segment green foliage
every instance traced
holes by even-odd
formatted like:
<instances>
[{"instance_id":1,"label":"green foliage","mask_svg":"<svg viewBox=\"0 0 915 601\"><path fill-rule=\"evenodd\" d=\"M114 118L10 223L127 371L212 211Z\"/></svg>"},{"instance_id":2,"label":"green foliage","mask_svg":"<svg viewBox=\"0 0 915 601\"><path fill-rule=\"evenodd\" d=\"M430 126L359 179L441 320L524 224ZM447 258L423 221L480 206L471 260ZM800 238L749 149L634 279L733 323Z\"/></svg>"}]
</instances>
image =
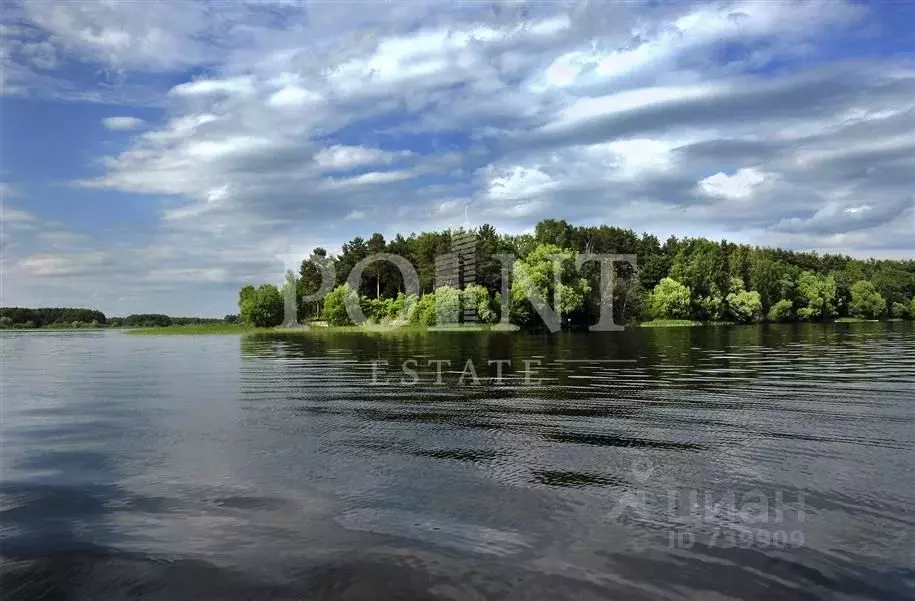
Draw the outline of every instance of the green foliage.
<instances>
[{"instance_id":1,"label":"green foliage","mask_svg":"<svg viewBox=\"0 0 915 601\"><path fill-rule=\"evenodd\" d=\"M726 252L722 246L715 242L703 239L693 239L686 242L678 251L670 270L670 277L687 286L695 299L708 299L700 302L700 306L705 310L713 313L721 303L715 301L721 297L721 291L728 288L731 279L726 268Z\"/></svg>"},{"instance_id":2,"label":"green foliage","mask_svg":"<svg viewBox=\"0 0 915 601\"><path fill-rule=\"evenodd\" d=\"M886 307L886 300L877 291L873 283L865 280L860 280L851 285L851 295L850 312L852 316L874 319L880 316L884 311Z\"/></svg>"},{"instance_id":3,"label":"green foliage","mask_svg":"<svg viewBox=\"0 0 915 601\"><path fill-rule=\"evenodd\" d=\"M263 284L255 289L251 286L246 286L241 289L239 295L239 306L241 319L245 324L260 327L270 327L279 325L283 322L284 304L283 297L278 288L271 284Z\"/></svg>"},{"instance_id":4,"label":"green foliage","mask_svg":"<svg viewBox=\"0 0 915 601\"><path fill-rule=\"evenodd\" d=\"M330 325L338 326L353 325L346 310L345 302L347 297L358 301L357 292L351 288L346 283L335 288L326 295L324 299L324 307L323 314L325 319Z\"/></svg>"},{"instance_id":5,"label":"green foliage","mask_svg":"<svg viewBox=\"0 0 915 601\"><path fill-rule=\"evenodd\" d=\"M514 268L514 278L510 290L513 309L521 321L530 323L534 317L533 299L538 295L539 301L548 305L556 298L554 294L558 292L558 306L554 307L561 317L583 308L585 296L590 292L591 287L586 278L578 276L575 269L576 251L561 248L552 244L540 244L524 259L516 261ZM555 267L558 262L560 272L559 285L555 284Z\"/></svg>"},{"instance_id":6,"label":"green foliage","mask_svg":"<svg viewBox=\"0 0 915 601\"><path fill-rule=\"evenodd\" d=\"M730 315L735 321L747 323L759 320L762 314L762 304L760 294L756 291L741 291L737 292L732 292L728 295L726 300Z\"/></svg>"},{"instance_id":7,"label":"green foliage","mask_svg":"<svg viewBox=\"0 0 915 601\"><path fill-rule=\"evenodd\" d=\"M131 314L121 319L121 325L129 327L163 327L172 325L172 320L169 316L162 314Z\"/></svg>"},{"instance_id":8,"label":"green foliage","mask_svg":"<svg viewBox=\"0 0 915 601\"><path fill-rule=\"evenodd\" d=\"M900 302L894 302L891 307L891 317L898 319L907 319L911 317L910 308L908 304Z\"/></svg>"},{"instance_id":9,"label":"green foliage","mask_svg":"<svg viewBox=\"0 0 915 601\"><path fill-rule=\"evenodd\" d=\"M831 276L824 276L808 271L803 271L797 281L797 289L801 307L798 311L798 315L801 319L809 321L833 317L836 312L836 297L837 293L835 279Z\"/></svg>"},{"instance_id":10,"label":"green foliage","mask_svg":"<svg viewBox=\"0 0 915 601\"><path fill-rule=\"evenodd\" d=\"M793 309L794 309L792 301L783 298L772 305L767 315L767 320L774 322L778 322L791 320L793 316Z\"/></svg>"},{"instance_id":11,"label":"green foliage","mask_svg":"<svg viewBox=\"0 0 915 601\"><path fill-rule=\"evenodd\" d=\"M674 320L663 319L659 320L652 320L643 322L638 325L641 327L653 328L672 327L686 327L703 325L703 322L691 320Z\"/></svg>"},{"instance_id":12,"label":"green foliage","mask_svg":"<svg viewBox=\"0 0 915 601\"><path fill-rule=\"evenodd\" d=\"M488 291L483 285L471 284L466 287L463 292L463 300L464 306L474 307L476 311L478 319L483 323L492 323L496 321L496 315L492 308L490 297Z\"/></svg>"},{"instance_id":13,"label":"green foliage","mask_svg":"<svg viewBox=\"0 0 915 601\"><path fill-rule=\"evenodd\" d=\"M880 314L900 315L899 305L910 305L915 294L915 260L861 260L848 257L757 247L698 238L669 238L662 242L655 236L613 226L576 226L561 220L546 219L537 224L533 234L503 235L487 224L476 230L475 285L459 294L464 306L475 306L483 319L497 321L501 308L501 265L496 256L506 252L518 259L510 285L512 323L537 324L536 312L524 292L528 286L540 293L546 303L554 302L552 262L543 255L553 252L561 255L560 313L567 318L562 321L580 327L597 322L600 305L600 266L590 261L577 270L572 267L577 253L636 254L638 273L617 263L612 291L616 323L656 317L659 310L666 319L673 313L686 320L753 320L765 315L775 322L793 319L820 320L849 315L852 311L852 285L861 280L870 281L886 305ZM320 283L320 262L334 266L338 286L344 284L354 264L375 252L393 253L409 261L418 271L421 294L398 303L398 295L405 292L403 277L393 265L384 261L368 265L357 291L368 319L381 323L401 321L435 324L435 258L453 251L452 242L463 230L442 230L385 238L377 233L366 239L357 237L346 243L336 257L318 248L300 266L300 297L318 290ZM682 284L690 295L686 310L669 285L656 295L654 290L667 278ZM302 319L321 315L322 302L299 303L298 312ZM455 308L456 292L439 292L445 313ZM35 321L41 325L63 321L93 321L82 317ZM483 310L483 297L476 284L487 290L489 312ZM241 295L254 293L254 287L246 287ZM13 318L13 324L21 324L28 318Z\"/></svg>"},{"instance_id":14,"label":"green foliage","mask_svg":"<svg viewBox=\"0 0 915 601\"><path fill-rule=\"evenodd\" d=\"M725 312L725 300L722 296L716 284L712 283L709 287L709 291L707 295L698 297L695 301L696 310L694 315L702 319L716 321L723 319Z\"/></svg>"},{"instance_id":15,"label":"green foliage","mask_svg":"<svg viewBox=\"0 0 915 601\"><path fill-rule=\"evenodd\" d=\"M372 298L360 297L360 305L367 319L370 323L381 324L391 324L396 321L407 321L407 298L401 291L395 299L389 298Z\"/></svg>"},{"instance_id":16,"label":"green foliage","mask_svg":"<svg viewBox=\"0 0 915 601\"><path fill-rule=\"evenodd\" d=\"M89 326L95 321L99 326L107 323L106 316L101 312L96 310L76 308L38 308L0 307L0 324L9 324L1 327L34 328L45 327L58 327L58 324L71 324L75 322Z\"/></svg>"},{"instance_id":17,"label":"green foliage","mask_svg":"<svg viewBox=\"0 0 915 601\"><path fill-rule=\"evenodd\" d=\"M426 294L421 296L416 300L407 304L412 305L412 310L408 310L408 322L412 325L432 326L436 324L436 303L434 294ZM410 298L415 299L415 297Z\"/></svg>"},{"instance_id":18,"label":"green foliage","mask_svg":"<svg viewBox=\"0 0 915 601\"><path fill-rule=\"evenodd\" d=\"M656 319L687 319L691 316L690 297L690 288L673 279L668 277L661 280L651 293L648 301L649 311L652 317Z\"/></svg>"},{"instance_id":19,"label":"green foliage","mask_svg":"<svg viewBox=\"0 0 915 601\"><path fill-rule=\"evenodd\" d=\"M461 309L461 291L456 288L449 286L441 286L435 290L434 294L435 308L435 322L440 325L455 324L460 321Z\"/></svg>"},{"instance_id":20,"label":"green foliage","mask_svg":"<svg viewBox=\"0 0 915 601\"><path fill-rule=\"evenodd\" d=\"M898 265L890 262L880 262L875 269L871 279L877 291L888 303L903 302L915 296L915 273L901 269Z\"/></svg>"}]
</instances>

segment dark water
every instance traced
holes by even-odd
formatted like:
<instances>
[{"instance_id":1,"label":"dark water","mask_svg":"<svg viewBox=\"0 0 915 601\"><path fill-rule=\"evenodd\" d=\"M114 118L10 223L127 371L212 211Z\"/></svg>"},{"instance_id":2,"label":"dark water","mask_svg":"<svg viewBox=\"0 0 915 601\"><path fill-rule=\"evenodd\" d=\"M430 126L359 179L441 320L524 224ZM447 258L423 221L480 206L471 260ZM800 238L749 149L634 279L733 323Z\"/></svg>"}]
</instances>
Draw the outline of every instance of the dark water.
<instances>
[{"instance_id":1,"label":"dark water","mask_svg":"<svg viewBox=\"0 0 915 601\"><path fill-rule=\"evenodd\" d=\"M915 597L915 331L910 323L825 326L654 329L621 333L529 336L495 334L143 337L112 332L2 333L2 570L0 593L4 599L586 599L899 599ZM448 360L436 385L435 366L422 368L414 386L400 367L405 360ZM496 359L507 360L501 385L492 381ZM481 381L475 385L466 360L470 359Z\"/></svg>"}]
</instances>

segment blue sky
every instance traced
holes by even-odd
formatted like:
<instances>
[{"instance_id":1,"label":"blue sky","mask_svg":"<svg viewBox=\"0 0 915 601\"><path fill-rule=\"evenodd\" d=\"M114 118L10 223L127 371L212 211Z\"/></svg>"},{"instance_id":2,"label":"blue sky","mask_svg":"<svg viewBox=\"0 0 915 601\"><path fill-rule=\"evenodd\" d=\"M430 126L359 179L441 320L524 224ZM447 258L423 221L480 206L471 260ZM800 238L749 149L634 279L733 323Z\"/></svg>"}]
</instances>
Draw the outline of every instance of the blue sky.
<instances>
[{"instance_id":1,"label":"blue sky","mask_svg":"<svg viewBox=\"0 0 915 601\"><path fill-rule=\"evenodd\" d=\"M334 250L355 235L406 233L463 224L466 204L473 224L492 223L504 232L526 232L541 218L557 217L581 224L609 223L658 234L699 235L758 244L880 257L913 257L915 145L915 5L910 3L784 2L761 1L713 3L503 2L264 2L252 3L54 2L5 3L0 24L1 76L2 305L94 306L112 315L142 312L216 316L235 311L236 290L245 282L280 281L285 266L296 265L315 245Z\"/></svg>"}]
</instances>

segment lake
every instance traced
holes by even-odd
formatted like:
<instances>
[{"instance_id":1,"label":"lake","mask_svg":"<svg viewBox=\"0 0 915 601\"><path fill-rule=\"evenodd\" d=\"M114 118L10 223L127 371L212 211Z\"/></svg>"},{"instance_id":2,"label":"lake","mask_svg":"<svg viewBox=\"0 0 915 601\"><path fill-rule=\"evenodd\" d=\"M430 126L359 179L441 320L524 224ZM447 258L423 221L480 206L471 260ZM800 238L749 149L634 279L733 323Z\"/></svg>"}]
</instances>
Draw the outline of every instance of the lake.
<instances>
[{"instance_id":1,"label":"lake","mask_svg":"<svg viewBox=\"0 0 915 601\"><path fill-rule=\"evenodd\" d=\"M219 336L131 336L118 331L2 332L2 478L0 500L3 599L545 599L915 599L915 327L910 323L632 329L621 333L534 335L470 332Z\"/></svg>"}]
</instances>

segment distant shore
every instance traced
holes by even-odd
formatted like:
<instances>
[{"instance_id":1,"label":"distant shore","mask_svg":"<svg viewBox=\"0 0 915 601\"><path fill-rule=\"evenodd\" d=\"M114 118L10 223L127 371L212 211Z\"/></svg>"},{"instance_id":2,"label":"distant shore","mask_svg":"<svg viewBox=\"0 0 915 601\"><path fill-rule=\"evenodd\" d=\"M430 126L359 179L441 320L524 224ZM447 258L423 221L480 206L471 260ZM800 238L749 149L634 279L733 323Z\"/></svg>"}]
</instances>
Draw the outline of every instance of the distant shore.
<instances>
[{"instance_id":1,"label":"distant shore","mask_svg":"<svg viewBox=\"0 0 915 601\"><path fill-rule=\"evenodd\" d=\"M261 328L236 324L210 324L206 325L184 325L132 329L124 328L116 328L130 335L219 335L268 333L273 334L308 335L316 334L353 333L381 334L388 333L432 333L446 331L484 332L497 331L492 326L464 327L459 326L439 329L420 326L395 326L379 325L357 326L330 326L310 323L308 328L298 327L290 328L281 326ZM732 326L752 326L769 325L769 321L751 324L742 324L721 321L707 322L684 320L655 320L626 326L628 328L711 327ZM898 319L873 320L854 318L841 318L832 321L816 322L823 324L872 323L885 323L903 321ZM801 324L810 322L785 322L777 325Z\"/></svg>"}]
</instances>

